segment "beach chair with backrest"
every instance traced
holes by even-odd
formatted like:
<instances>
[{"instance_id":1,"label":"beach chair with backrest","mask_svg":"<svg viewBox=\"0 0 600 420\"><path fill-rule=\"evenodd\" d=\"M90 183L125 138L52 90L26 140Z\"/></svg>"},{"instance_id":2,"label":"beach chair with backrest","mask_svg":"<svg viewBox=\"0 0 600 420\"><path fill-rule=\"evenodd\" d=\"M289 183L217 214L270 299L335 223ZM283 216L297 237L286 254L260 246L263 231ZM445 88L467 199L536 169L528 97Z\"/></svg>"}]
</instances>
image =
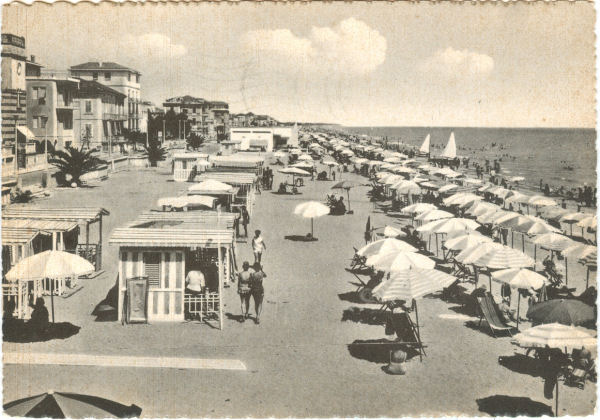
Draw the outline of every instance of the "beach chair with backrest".
<instances>
[{"instance_id":1,"label":"beach chair with backrest","mask_svg":"<svg viewBox=\"0 0 600 420\"><path fill-rule=\"evenodd\" d=\"M452 260L453 266L453 268L452 275L464 281L468 280L474 276L473 272L471 270L467 264L460 263L460 262L454 259Z\"/></svg>"},{"instance_id":2,"label":"beach chair with backrest","mask_svg":"<svg viewBox=\"0 0 600 420\"><path fill-rule=\"evenodd\" d=\"M514 328L508 325L501 317L500 312L491 295L489 293L482 297L477 297L478 304L480 312L480 317L479 325L480 327L484 317L489 326L493 336L496 337L496 332L508 332L512 336L511 330Z\"/></svg>"},{"instance_id":3,"label":"beach chair with backrest","mask_svg":"<svg viewBox=\"0 0 600 420\"><path fill-rule=\"evenodd\" d=\"M354 251L354 255L351 259L350 266L350 270L359 270L367 268L366 263L366 257L358 255L358 249L355 247L353 247Z\"/></svg>"},{"instance_id":4,"label":"beach chair with backrest","mask_svg":"<svg viewBox=\"0 0 600 420\"><path fill-rule=\"evenodd\" d=\"M396 313L390 313L388 320L388 324L397 336L397 340L396 343L404 345L417 351L419 354L420 362L425 354L426 357L425 348L421 340L419 330L412 320L407 312L398 312Z\"/></svg>"}]
</instances>

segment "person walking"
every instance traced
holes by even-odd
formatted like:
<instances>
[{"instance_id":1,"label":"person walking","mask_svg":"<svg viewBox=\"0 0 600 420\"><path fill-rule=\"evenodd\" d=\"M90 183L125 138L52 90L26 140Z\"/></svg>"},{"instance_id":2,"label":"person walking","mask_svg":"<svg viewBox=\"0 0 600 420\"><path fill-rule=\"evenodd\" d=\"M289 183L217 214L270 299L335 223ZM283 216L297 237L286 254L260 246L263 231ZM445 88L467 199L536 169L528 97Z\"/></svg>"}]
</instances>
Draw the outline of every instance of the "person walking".
<instances>
[{"instance_id":1,"label":"person walking","mask_svg":"<svg viewBox=\"0 0 600 420\"><path fill-rule=\"evenodd\" d=\"M249 308L250 304L251 290L250 286L252 273L249 271L250 265L248 261L244 261L242 265L242 271L238 273L238 293L240 297L240 300L242 316L240 322L245 322L246 319L249 318Z\"/></svg>"},{"instance_id":2,"label":"person walking","mask_svg":"<svg viewBox=\"0 0 600 420\"><path fill-rule=\"evenodd\" d=\"M256 262L253 267L254 272L251 275L250 292L254 300L255 306L255 310L256 314L255 321L256 324L260 324L260 316L262 311L262 307L264 295L263 279L267 276L262 269L261 263Z\"/></svg>"},{"instance_id":3,"label":"person walking","mask_svg":"<svg viewBox=\"0 0 600 420\"><path fill-rule=\"evenodd\" d=\"M248 235L248 225L250 221L250 217L246 207L247 206L243 206L241 210L242 223L244 228L244 235L247 239Z\"/></svg>"},{"instance_id":4,"label":"person walking","mask_svg":"<svg viewBox=\"0 0 600 420\"><path fill-rule=\"evenodd\" d=\"M262 254L266 248L266 244L263 239L261 235L261 231L256 229L255 234L255 235L252 241L252 246L255 259L255 264L256 262L260 263L261 262Z\"/></svg>"}]
</instances>

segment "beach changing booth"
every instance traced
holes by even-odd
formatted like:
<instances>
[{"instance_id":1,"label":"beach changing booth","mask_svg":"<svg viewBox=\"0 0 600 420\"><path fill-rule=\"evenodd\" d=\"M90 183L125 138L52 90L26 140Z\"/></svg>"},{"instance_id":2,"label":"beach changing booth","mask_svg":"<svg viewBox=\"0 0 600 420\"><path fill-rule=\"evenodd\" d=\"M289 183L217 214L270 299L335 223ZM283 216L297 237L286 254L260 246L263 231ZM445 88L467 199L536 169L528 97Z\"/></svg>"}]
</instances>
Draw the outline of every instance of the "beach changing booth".
<instances>
[{"instance_id":1,"label":"beach changing booth","mask_svg":"<svg viewBox=\"0 0 600 420\"><path fill-rule=\"evenodd\" d=\"M217 198L216 210L231 211L233 206L234 200L238 193L239 189L238 187L234 187L225 183L212 179L208 179L195 184L188 188L188 195L192 196L197 195L202 195Z\"/></svg>"},{"instance_id":2,"label":"beach changing booth","mask_svg":"<svg viewBox=\"0 0 600 420\"><path fill-rule=\"evenodd\" d=\"M228 172L249 172L254 173L258 178L262 177L262 173L264 168L265 156L254 152L248 152L246 153L237 153L225 156L211 156L210 160L212 163L212 168L209 170Z\"/></svg>"},{"instance_id":3,"label":"beach changing booth","mask_svg":"<svg viewBox=\"0 0 600 420\"><path fill-rule=\"evenodd\" d=\"M218 181L232 186L238 188L237 192L233 199L232 207L240 207L245 206L250 215L252 215L252 210L255 198L255 186L258 181L257 177L254 173L248 172L222 172L210 171L200 175L197 179L201 181L210 180Z\"/></svg>"},{"instance_id":4,"label":"beach changing booth","mask_svg":"<svg viewBox=\"0 0 600 420\"><path fill-rule=\"evenodd\" d=\"M196 172L203 172L210 164L208 160L209 155L204 153L183 153L179 152L174 154L172 158L173 168L173 179L177 182L185 182L189 180L194 167L196 168Z\"/></svg>"},{"instance_id":5,"label":"beach changing booth","mask_svg":"<svg viewBox=\"0 0 600 420\"><path fill-rule=\"evenodd\" d=\"M105 208L82 207L48 208L14 207L3 211L2 215L3 223L7 220L20 220L37 221L37 226L42 226L42 230L51 232L52 237L53 249L63 250L81 256L94 264L96 271L100 271L102 266L102 241L103 231L102 227L103 217L110 214ZM98 223L98 228L96 238L98 243L90 243L90 225ZM79 242L79 229L85 225L85 232L84 243ZM50 221L57 222L68 222L63 224L55 223L49 223ZM49 222L44 225L42 221ZM74 228L75 223L78 227Z\"/></svg>"},{"instance_id":6,"label":"beach changing booth","mask_svg":"<svg viewBox=\"0 0 600 420\"><path fill-rule=\"evenodd\" d=\"M114 230L109 243L119 247L118 288L119 292L118 307L118 319L125 321L183 321L187 318L204 320L209 319L216 319L222 329L223 319L222 297L224 280L233 276L234 255L233 250L234 237L233 230L222 224L194 223L190 217L174 218L184 213L148 212L142 218L121 228ZM186 276L191 270L203 272L206 288L198 294L186 290Z\"/></svg>"}]
</instances>

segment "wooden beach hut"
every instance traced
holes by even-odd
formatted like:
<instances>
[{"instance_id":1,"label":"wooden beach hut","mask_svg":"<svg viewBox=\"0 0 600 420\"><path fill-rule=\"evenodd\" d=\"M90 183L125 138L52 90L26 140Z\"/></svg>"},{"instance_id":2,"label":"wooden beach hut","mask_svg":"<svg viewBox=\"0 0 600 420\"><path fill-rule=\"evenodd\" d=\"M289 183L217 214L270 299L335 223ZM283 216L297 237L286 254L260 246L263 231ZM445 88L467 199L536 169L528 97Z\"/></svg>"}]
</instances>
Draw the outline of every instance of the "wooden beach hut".
<instances>
[{"instance_id":1,"label":"wooden beach hut","mask_svg":"<svg viewBox=\"0 0 600 420\"><path fill-rule=\"evenodd\" d=\"M56 238L58 232L62 232L61 236L66 250L77 254L85 258L95 265L96 271L101 270L102 242L103 231L102 226L103 217L110 214L105 208L80 207L52 208L14 207L3 211L2 216L3 220L11 220L20 219L34 221L55 221L76 223L80 227L85 225L85 243L79 243L78 237L68 235L74 230L67 224L63 225L65 230L54 230L53 238ZM98 223L97 244L90 243L90 225ZM67 243L67 240L73 240L77 239L76 243Z\"/></svg>"},{"instance_id":2,"label":"wooden beach hut","mask_svg":"<svg viewBox=\"0 0 600 420\"><path fill-rule=\"evenodd\" d=\"M222 329L223 319L222 293L225 277L234 275L231 269L234 242L233 230L222 227L207 228L205 224L188 223L184 220L167 219L151 221L140 220L117 229L112 234L109 243L119 247L118 288L118 319L130 322L184 321L185 317L216 318ZM205 294L194 294L186 293L185 279L190 270L200 270L205 275L207 290Z\"/></svg>"},{"instance_id":3,"label":"wooden beach hut","mask_svg":"<svg viewBox=\"0 0 600 420\"><path fill-rule=\"evenodd\" d=\"M208 160L209 155L205 153L183 153L179 152L174 154L172 158L173 166L173 179L177 182L184 182L188 181L194 167L196 167L196 172L203 172L210 164Z\"/></svg>"},{"instance_id":4,"label":"wooden beach hut","mask_svg":"<svg viewBox=\"0 0 600 420\"><path fill-rule=\"evenodd\" d=\"M213 165L214 170L218 171L237 172L253 172L258 177L262 177L263 167L264 169L265 156L254 153L235 153L235 154L224 156L211 156L210 159Z\"/></svg>"},{"instance_id":5,"label":"wooden beach hut","mask_svg":"<svg viewBox=\"0 0 600 420\"><path fill-rule=\"evenodd\" d=\"M200 175L196 180L203 181L211 179L239 188L233 200L232 207L240 207L245 206L251 216L255 197L255 187L258 181L257 177L254 173L248 172L224 172L210 171Z\"/></svg>"}]
</instances>

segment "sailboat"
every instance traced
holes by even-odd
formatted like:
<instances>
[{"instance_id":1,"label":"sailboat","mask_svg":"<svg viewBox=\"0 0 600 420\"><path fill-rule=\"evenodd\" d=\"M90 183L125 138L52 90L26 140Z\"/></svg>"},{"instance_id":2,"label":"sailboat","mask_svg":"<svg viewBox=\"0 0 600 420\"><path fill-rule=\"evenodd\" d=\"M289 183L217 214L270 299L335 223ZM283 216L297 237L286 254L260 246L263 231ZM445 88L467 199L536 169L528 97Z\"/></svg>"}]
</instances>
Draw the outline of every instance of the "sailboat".
<instances>
[{"instance_id":1,"label":"sailboat","mask_svg":"<svg viewBox=\"0 0 600 420\"><path fill-rule=\"evenodd\" d=\"M457 157L456 150L456 146L455 137L453 132L451 132L451 134L447 144L441 155L442 158L450 159L454 159Z\"/></svg>"},{"instance_id":2,"label":"sailboat","mask_svg":"<svg viewBox=\"0 0 600 420\"><path fill-rule=\"evenodd\" d=\"M428 134L425 139L420 148L419 151L418 155L421 156L429 156L430 154L430 134Z\"/></svg>"}]
</instances>

